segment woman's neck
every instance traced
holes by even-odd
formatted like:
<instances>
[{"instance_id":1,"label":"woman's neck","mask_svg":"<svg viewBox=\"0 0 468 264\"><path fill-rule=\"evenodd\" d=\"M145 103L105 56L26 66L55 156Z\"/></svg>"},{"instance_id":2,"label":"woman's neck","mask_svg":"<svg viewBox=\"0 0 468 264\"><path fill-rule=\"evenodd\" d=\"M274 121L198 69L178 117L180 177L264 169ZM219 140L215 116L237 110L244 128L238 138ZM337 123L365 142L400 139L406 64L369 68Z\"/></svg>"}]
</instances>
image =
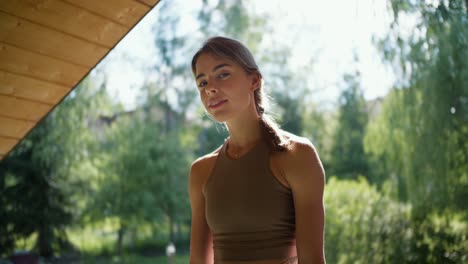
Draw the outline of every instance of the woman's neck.
<instances>
[{"instance_id":1,"label":"woman's neck","mask_svg":"<svg viewBox=\"0 0 468 264\"><path fill-rule=\"evenodd\" d=\"M258 117L252 118L247 118L243 120L239 120L227 122L227 126L229 131L229 144L235 148L240 149L247 148L259 141L262 138L261 123L260 117L256 116Z\"/></svg>"}]
</instances>

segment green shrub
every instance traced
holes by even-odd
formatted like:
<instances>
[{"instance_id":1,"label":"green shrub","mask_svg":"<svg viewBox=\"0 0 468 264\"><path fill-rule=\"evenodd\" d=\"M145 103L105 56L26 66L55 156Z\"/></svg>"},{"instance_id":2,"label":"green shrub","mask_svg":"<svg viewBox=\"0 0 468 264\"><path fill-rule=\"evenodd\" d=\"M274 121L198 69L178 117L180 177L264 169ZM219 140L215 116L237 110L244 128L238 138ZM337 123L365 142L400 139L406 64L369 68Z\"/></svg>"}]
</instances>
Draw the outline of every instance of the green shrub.
<instances>
[{"instance_id":1,"label":"green shrub","mask_svg":"<svg viewBox=\"0 0 468 264\"><path fill-rule=\"evenodd\" d=\"M341 180L331 177L326 186L324 197L326 217L325 232L325 245L327 262L333 263L465 263L468 259L468 250L466 214L457 214L448 212L427 215L418 221L416 217L412 217L412 206L391 199L386 187L383 192L379 192L362 177L357 180Z\"/></svg>"},{"instance_id":2,"label":"green shrub","mask_svg":"<svg viewBox=\"0 0 468 264\"><path fill-rule=\"evenodd\" d=\"M326 210L325 241L327 263L401 263L409 253L410 241L412 236L409 219L410 207L391 200L388 196L381 194L362 177L357 180L339 180L332 176L327 183L324 196Z\"/></svg>"},{"instance_id":3,"label":"green shrub","mask_svg":"<svg viewBox=\"0 0 468 264\"><path fill-rule=\"evenodd\" d=\"M468 226L466 220L466 216L447 211L442 214L433 213L421 221L413 221L414 234L412 246L413 258L410 263L442 263L446 264L455 263L467 263L468 259Z\"/></svg>"}]
</instances>

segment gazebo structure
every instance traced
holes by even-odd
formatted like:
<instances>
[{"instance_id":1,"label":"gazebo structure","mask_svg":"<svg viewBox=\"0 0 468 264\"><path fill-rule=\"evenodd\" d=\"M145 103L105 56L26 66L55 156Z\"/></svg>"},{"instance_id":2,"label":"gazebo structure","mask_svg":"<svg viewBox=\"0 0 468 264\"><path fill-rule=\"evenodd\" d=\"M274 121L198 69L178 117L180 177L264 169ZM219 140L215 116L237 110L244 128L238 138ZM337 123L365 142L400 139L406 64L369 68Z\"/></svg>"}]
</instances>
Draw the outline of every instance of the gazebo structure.
<instances>
[{"instance_id":1,"label":"gazebo structure","mask_svg":"<svg viewBox=\"0 0 468 264\"><path fill-rule=\"evenodd\" d=\"M118 43L152 8L156 6L160 0L0 0L0 161L57 105L70 93L73 89Z\"/></svg>"}]
</instances>

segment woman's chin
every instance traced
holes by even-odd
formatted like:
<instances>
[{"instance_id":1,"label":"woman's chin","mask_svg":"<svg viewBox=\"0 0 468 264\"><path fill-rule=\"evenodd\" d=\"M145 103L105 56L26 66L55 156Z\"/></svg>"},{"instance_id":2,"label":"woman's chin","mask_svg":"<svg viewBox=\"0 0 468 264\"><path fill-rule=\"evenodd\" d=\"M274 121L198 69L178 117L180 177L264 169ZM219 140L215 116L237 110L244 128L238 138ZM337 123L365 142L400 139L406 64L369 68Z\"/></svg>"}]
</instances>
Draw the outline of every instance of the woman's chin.
<instances>
[{"instance_id":1,"label":"woman's chin","mask_svg":"<svg viewBox=\"0 0 468 264\"><path fill-rule=\"evenodd\" d=\"M211 117L217 122L222 123L227 121L228 120L228 116L227 113L220 111L211 111L213 112L208 112Z\"/></svg>"}]
</instances>

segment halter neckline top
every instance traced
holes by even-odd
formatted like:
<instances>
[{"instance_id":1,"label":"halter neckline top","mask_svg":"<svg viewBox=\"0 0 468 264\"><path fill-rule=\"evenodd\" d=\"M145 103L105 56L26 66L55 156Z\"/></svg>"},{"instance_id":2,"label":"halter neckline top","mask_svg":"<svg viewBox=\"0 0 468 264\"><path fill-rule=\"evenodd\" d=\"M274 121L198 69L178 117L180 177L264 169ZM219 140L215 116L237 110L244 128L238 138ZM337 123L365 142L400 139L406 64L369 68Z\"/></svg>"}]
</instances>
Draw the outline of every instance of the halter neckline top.
<instances>
[{"instance_id":1,"label":"halter neckline top","mask_svg":"<svg viewBox=\"0 0 468 264\"><path fill-rule=\"evenodd\" d=\"M235 261L281 259L288 259L295 254L295 209L291 190L285 186L272 174L269 163L270 151L265 141L261 140L242 156L236 159L229 158L226 151L227 145L227 140L225 140L212 171L203 188L203 192L205 199L205 216L213 237L214 260Z\"/></svg>"}]
</instances>

